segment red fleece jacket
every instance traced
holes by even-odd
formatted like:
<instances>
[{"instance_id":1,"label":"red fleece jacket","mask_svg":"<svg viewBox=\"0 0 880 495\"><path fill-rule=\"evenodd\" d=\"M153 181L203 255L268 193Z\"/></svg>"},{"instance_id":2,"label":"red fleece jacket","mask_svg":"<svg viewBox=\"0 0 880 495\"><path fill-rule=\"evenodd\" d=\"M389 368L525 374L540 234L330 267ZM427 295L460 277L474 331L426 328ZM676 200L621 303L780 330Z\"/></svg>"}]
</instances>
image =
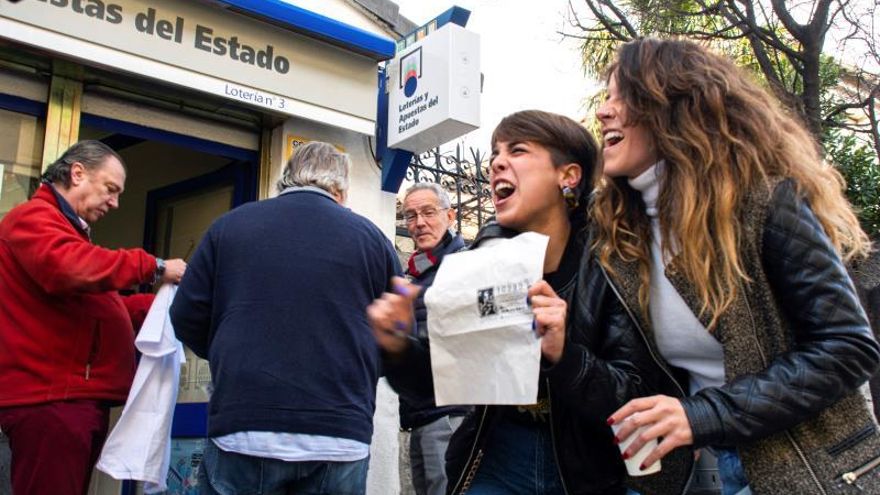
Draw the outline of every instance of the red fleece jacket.
<instances>
[{"instance_id":1,"label":"red fleece jacket","mask_svg":"<svg viewBox=\"0 0 880 495\"><path fill-rule=\"evenodd\" d=\"M60 210L54 193L43 184L31 200L11 210L0 222L0 368L0 407L36 404L59 400L84 399L124 402L135 372L134 325L140 326L153 298L152 294L122 297L115 291L152 280L156 267L156 259L141 249L110 250L94 245L70 223Z\"/></svg>"}]
</instances>

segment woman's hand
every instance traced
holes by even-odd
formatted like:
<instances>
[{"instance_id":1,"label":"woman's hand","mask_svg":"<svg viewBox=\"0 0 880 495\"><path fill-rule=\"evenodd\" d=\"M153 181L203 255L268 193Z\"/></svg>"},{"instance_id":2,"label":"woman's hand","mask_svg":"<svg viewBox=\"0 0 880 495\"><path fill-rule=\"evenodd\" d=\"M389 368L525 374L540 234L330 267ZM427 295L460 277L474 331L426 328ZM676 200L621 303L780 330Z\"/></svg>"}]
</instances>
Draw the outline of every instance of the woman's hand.
<instances>
[{"instance_id":1,"label":"woman's hand","mask_svg":"<svg viewBox=\"0 0 880 495\"><path fill-rule=\"evenodd\" d=\"M693 437L691 427L680 401L672 397L661 395L633 399L608 418L609 425L614 424L621 425L616 434L615 441L619 443L625 440L640 427L646 427L639 436L631 443L623 454L624 459L632 457L648 442L662 438L657 447L645 459L641 467L651 466L675 448L693 444Z\"/></svg>"},{"instance_id":2,"label":"woman's hand","mask_svg":"<svg viewBox=\"0 0 880 495\"><path fill-rule=\"evenodd\" d=\"M367 307L367 315L374 332L377 343L383 350L390 354L395 355L402 353L407 349L412 332L413 318L413 308L412 303L422 288L400 277L393 277L392 282L394 293L386 292Z\"/></svg>"},{"instance_id":3,"label":"woman's hand","mask_svg":"<svg viewBox=\"0 0 880 495\"><path fill-rule=\"evenodd\" d=\"M528 295L534 315L536 332L542 337L541 348L543 357L554 365L561 359L565 341L567 306L566 301L560 298L546 281L540 280L530 287Z\"/></svg>"}]
</instances>

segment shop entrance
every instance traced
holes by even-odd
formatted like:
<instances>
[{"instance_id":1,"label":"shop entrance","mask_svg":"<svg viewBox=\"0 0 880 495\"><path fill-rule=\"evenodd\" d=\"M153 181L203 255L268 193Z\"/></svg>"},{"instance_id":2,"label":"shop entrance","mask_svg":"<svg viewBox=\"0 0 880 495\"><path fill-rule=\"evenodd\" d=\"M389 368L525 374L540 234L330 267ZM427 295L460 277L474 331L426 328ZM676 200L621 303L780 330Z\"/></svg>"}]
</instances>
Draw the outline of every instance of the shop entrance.
<instances>
[{"instance_id":1,"label":"shop entrance","mask_svg":"<svg viewBox=\"0 0 880 495\"><path fill-rule=\"evenodd\" d=\"M212 221L228 210L256 198L258 155L252 151L105 118L83 115L79 139L97 139L111 147L123 158L127 171L125 191L120 200L120 207L93 227L93 239L96 244L110 248L143 247L152 254L165 258L185 258L189 256Z\"/></svg>"},{"instance_id":2,"label":"shop entrance","mask_svg":"<svg viewBox=\"0 0 880 495\"><path fill-rule=\"evenodd\" d=\"M110 248L142 247L152 254L165 258L189 258L206 230L215 219L232 208L257 198L258 152L106 118L83 114L79 139L97 139L111 147L123 158L127 171L125 190L118 208L93 226L92 237L96 244ZM191 457L200 452L206 431L206 385L210 379L207 363L187 351L187 361L181 372L181 386L174 421L175 450L187 450L182 456ZM29 166L36 171L22 175L29 181L19 187L12 167L0 168L0 178L10 179L2 182L2 214L26 199L37 184L38 159L34 158ZM95 471L89 493L99 495L140 493L140 487L131 482L121 483ZM5 441L0 437L0 495L9 495L9 451ZM170 471L172 485L177 481L177 488L191 484L196 473L185 465L174 465ZM16 197L12 185L23 190ZM23 160L4 160L15 165Z\"/></svg>"},{"instance_id":3,"label":"shop entrance","mask_svg":"<svg viewBox=\"0 0 880 495\"><path fill-rule=\"evenodd\" d=\"M50 81L8 71L2 62L7 55L0 46L0 128L6 130L0 138L0 218L17 205L27 200L39 185L46 142L56 140L67 146L71 140L97 139L105 143L121 155L127 171L125 189L118 208L92 226L92 241L110 249L142 247L152 254L165 258L189 258L212 222L226 211L257 198L261 165L260 143L267 142L263 132L279 123L279 118L243 108L194 92L152 84L91 68L84 76L84 90L77 102L38 99L51 87ZM207 363L188 353L188 361L182 368L181 388L174 420L173 445L177 450L192 449L189 459L202 451L199 447L206 434L206 385L210 379ZM89 495L125 495L139 493L142 487L132 482L121 483L95 471ZM7 441L0 431L0 495L10 495L9 476L10 459ZM177 464L170 471L178 487L188 485L195 472ZM50 109L67 111L61 124L49 117ZM22 95L7 93L12 87ZM145 285L139 290L153 290Z\"/></svg>"},{"instance_id":4,"label":"shop entrance","mask_svg":"<svg viewBox=\"0 0 880 495\"><path fill-rule=\"evenodd\" d=\"M257 198L259 156L257 152L179 134L144 127L112 119L83 114L79 138L100 140L115 150L122 158L127 170L126 182L119 209L110 213L92 228L92 238L96 244L110 248L142 247L157 257L189 259L213 220L235 207ZM190 449L200 453L206 430L206 386L211 381L207 362L198 358L187 349L186 362L182 367L180 389L172 433L174 450ZM142 488L133 482L121 483L95 470L90 495L138 494ZM196 472L174 465L170 469L172 486L176 482L182 487L192 483ZM122 411L119 407L112 420Z\"/></svg>"}]
</instances>

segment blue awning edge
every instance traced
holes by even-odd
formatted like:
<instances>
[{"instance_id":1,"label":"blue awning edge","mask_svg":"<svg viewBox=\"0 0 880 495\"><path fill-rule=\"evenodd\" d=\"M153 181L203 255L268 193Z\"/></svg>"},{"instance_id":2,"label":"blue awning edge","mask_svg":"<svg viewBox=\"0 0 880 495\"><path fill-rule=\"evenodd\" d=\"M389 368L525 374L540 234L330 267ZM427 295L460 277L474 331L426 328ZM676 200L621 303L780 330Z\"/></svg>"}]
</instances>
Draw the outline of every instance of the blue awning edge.
<instances>
[{"instance_id":1,"label":"blue awning edge","mask_svg":"<svg viewBox=\"0 0 880 495\"><path fill-rule=\"evenodd\" d=\"M380 61L393 58L396 50L395 42L390 39L374 34L362 29L310 11L300 7L278 0L216 0L212 3L226 5L228 9L239 12L299 33L316 38Z\"/></svg>"}]
</instances>

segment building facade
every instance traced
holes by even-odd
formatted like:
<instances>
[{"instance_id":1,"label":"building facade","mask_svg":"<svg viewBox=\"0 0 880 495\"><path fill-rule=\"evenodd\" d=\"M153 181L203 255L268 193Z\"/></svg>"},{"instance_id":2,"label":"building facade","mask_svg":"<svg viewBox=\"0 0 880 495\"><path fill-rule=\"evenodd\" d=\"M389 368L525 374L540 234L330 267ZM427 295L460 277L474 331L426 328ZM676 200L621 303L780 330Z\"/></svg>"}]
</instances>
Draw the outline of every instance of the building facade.
<instances>
[{"instance_id":1,"label":"building facade","mask_svg":"<svg viewBox=\"0 0 880 495\"><path fill-rule=\"evenodd\" d=\"M110 248L141 246L162 258L188 257L214 218L243 202L271 197L284 163L297 145L310 140L328 141L351 155L353 164L348 206L376 223L390 238L394 237L395 194L380 191L381 170L374 159L378 64L395 56L395 40L416 26L400 16L396 4L383 0L0 0L0 163L0 217L35 192L43 169L71 144L82 139L100 139L121 154L129 170L120 208L95 227L94 242ZM199 441L204 438L206 386L210 379L207 364L189 353L182 377L173 435L177 465L171 464L182 483L198 459ZM396 399L387 387L380 386L376 432L370 477L371 493L397 492ZM91 492L103 494L135 493L139 487L96 475ZM0 494L7 494L8 454L0 441Z\"/></svg>"}]
</instances>

